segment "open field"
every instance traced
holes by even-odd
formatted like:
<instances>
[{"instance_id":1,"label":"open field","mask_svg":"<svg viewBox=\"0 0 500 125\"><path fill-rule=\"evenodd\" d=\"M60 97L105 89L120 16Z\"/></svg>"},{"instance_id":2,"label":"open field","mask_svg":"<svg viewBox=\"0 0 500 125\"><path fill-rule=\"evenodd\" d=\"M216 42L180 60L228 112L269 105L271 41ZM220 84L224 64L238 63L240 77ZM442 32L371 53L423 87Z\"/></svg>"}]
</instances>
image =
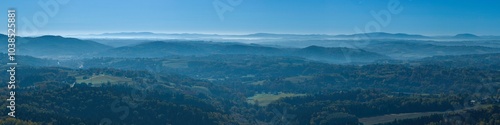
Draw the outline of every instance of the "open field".
<instances>
[{"instance_id":1,"label":"open field","mask_svg":"<svg viewBox=\"0 0 500 125\"><path fill-rule=\"evenodd\" d=\"M163 61L162 64L164 67L171 68L188 68L188 65L186 61L180 60L169 60L167 61Z\"/></svg>"},{"instance_id":2,"label":"open field","mask_svg":"<svg viewBox=\"0 0 500 125\"><path fill-rule=\"evenodd\" d=\"M289 97L301 96L305 96L305 94L301 94L285 93L280 93L278 94L257 94L251 97L247 98L247 103L254 104L255 104L257 101L259 106L266 106L272 102L278 100L282 98Z\"/></svg>"},{"instance_id":3,"label":"open field","mask_svg":"<svg viewBox=\"0 0 500 125\"><path fill-rule=\"evenodd\" d=\"M476 106L467 108L459 110L453 111L432 112L422 112L408 113L392 114L380 116L368 117L364 118L360 118L359 121L365 125L371 125L383 123L391 122L397 119L411 119L420 117L425 116L429 116L435 114L442 114L456 112L461 112L470 109L478 109L487 107L492 105L478 105Z\"/></svg>"},{"instance_id":4,"label":"open field","mask_svg":"<svg viewBox=\"0 0 500 125\"><path fill-rule=\"evenodd\" d=\"M132 82L132 79L130 78L118 77L107 75L102 74L100 75L95 75L90 77L86 79L82 78L85 76L80 76L76 77L76 82L79 83L92 83L94 85L98 85L108 83L108 82L112 84L123 83L128 83Z\"/></svg>"},{"instance_id":5,"label":"open field","mask_svg":"<svg viewBox=\"0 0 500 125\"><path fill-rule=\"evenodd\" d=\"M285 78L285 80L293 83L298 83L306 81L311 79L315 77L309 76L294 76L296 77L291 77Z\"/></svg>"}]
</instances>

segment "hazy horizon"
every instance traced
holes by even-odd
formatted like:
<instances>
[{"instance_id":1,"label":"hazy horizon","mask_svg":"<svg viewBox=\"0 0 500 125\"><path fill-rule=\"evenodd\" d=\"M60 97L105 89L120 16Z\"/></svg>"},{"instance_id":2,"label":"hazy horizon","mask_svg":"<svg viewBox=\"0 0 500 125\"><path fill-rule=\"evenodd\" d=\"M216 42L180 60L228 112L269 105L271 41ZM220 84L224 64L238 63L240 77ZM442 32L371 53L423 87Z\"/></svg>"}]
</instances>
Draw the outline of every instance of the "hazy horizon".
<instances>
[{"instance_id":1,"label":"hazy horizon","mask_svg":"<svg viewBox=\"0 0 500 125\"><path fill-rule=\"evenodd\" d=\"M25 37L29 37L50 36L61 36L65 37L84 36L96 36L114 34L132 34L149 33L157 35L218 35L225 36L223 35L232 36L241 36L259 34L264 34L285 35L316 35L333 36L346 35L365 34L378 33L397 34L416 35L420 35L430 37L449 37L458 35L463 34L470 34L482 37L486 37L491 36L497 37L500 36L500 35L483 35L464 32L466 33L448 34L436 35L418 34L414 33L396 32L379 32L357 33L346 33L332 34L310 33L285 33L263 32L241 33L211 33L189 32L159 32L137 31L126 31L124 32L110 32L88 33L80 33L76 34L66 33L51 33L43 34L23 35L19 35L17 36ZM5 35L6 35L6 33L0 32L0 34Z\"/></svg>"}]
</instances>

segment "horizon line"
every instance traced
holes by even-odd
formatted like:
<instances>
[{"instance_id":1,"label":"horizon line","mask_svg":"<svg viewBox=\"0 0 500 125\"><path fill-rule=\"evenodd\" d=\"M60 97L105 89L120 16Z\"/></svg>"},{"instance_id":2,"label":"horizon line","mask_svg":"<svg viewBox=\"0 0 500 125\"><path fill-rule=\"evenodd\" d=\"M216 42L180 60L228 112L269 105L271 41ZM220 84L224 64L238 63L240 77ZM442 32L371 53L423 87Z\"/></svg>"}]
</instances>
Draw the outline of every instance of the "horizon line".
<instances>
[{"instance_id":1,"label":"horizon line","mask_svg":"<svg viewBox=\"0 0 500 125\"><path fill-rule=\"evenodd\" d=\"M265 34L286 35L315 35L334 36L348 35L367 34L380 33L395 34L416 35L431 37L455 36L457 35L464 34L471 34L477 36L500 36L500 35L479 35L472 33L462 33L443 35L429 35L413 33L395 32L380 32L358 33L353 33L349 34L343 33L334 34L318 33L287 33L265 32L243 33L212 33L190 32L161 32L141 31L126 31L122 32L112 32L90 33L82 33L72 34L50 33L46 34L26 35L17 35L16 33L16 36L25 37L30 37L51 36L62 36L66 37L75 36L86 36L99 35L110 34L131 33L149 33L159 35L177 35L186 34L197 35L195 34L202 35L223 35L236 36L240 36L258 34ZM0 33L0 34L5 35L7 35L4 33Z\"/></svg>"}]
</instances>

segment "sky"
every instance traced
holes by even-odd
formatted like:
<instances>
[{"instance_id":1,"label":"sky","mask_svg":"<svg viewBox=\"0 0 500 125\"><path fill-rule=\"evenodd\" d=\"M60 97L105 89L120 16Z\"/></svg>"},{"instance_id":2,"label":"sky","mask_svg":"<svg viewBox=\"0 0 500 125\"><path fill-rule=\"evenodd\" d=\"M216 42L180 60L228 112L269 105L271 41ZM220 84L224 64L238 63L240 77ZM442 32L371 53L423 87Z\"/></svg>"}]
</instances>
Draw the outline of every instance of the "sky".
<instances>
[{"instance_id":1,"label":"sky","mask_svg":"<svg viewBox=\"0 0 500 125\"><path fill-rule=\"evenodd\" d=\"M140 32L230 34L271 33L310 34L350 34L376 31L381 32L418 34L427 35L453 35L461 33L471 33L479 35L500 35L500 1L496 0L125 0L0 0L1 11L16 9L16 27L19 35L43 35L47 34L58 35L85 34L95 34L111 32ZM0 24L7 24L7 12L0 14ZM0 25L0 33L6 33L8 27ZM390 12L394 6L401 10L397 13Z\"/></svg>"}]
</instances>

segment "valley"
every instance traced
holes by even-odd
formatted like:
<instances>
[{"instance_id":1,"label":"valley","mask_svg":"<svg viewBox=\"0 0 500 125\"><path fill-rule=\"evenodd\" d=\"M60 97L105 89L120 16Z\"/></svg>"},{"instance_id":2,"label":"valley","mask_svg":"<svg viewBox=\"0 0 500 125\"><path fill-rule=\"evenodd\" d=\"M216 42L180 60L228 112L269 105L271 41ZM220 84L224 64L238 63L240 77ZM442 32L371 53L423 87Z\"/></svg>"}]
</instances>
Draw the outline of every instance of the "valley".
<instances>
[{"instance_id":1,"label":"valley","mask_svg":"<svg viewBox=\"0 0 500 125\"><path fill-rule=\"evenodd\" d=\"M265 42L261 44L253 43L221 42L186 40L145 41L124 46L110 46L89 40L53 36L41 37L22 37L20 46L19 65L19 100L23 100L18 107L20 119L1 118L0 122L13 121L22 123L53 124L98 124L109 120L117 124L162 124L166 123L179 124L340 124L400 124L411 123L434 124L451 124L458 121L467 123L494 122L498 120L500 100L500 48L496 47L497 41L481 40L472 44L461 41L442 42L438 41L398 39L375 39L362 46L341 46L342 43L357 42L346 40L326 40L318 42L337 46L324 46L313 43L302 42L303 47L272 46ZM474 116L496 116L477 119L467 119ZM297 39L307 37L288 35ZM1 58L0 63L6 63L6 58ZM287 116L285 121L278 118ZM265 34L255 34L252 36L260 36ZM290 45L299 41L290 41ZM46 117L58 119L52 121ZM2 87L1 92L8 91ZM277 34L266 34L275 37ZM471 114L465 116L459 113Z\"/></svg>"}]
</instances>

